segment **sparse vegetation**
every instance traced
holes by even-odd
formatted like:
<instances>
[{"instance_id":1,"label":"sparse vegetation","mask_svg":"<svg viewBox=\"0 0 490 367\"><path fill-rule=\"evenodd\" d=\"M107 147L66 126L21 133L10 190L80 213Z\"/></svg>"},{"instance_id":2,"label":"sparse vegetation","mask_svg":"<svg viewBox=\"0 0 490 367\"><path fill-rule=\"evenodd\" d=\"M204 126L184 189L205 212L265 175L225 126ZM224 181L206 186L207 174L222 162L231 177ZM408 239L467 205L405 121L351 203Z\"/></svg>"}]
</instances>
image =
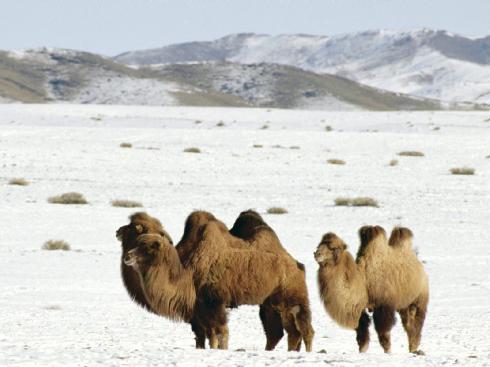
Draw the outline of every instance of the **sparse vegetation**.
<instances>
[{"instance_id":1,"label":"sparse vegetation","mask_svg":"<svg viewBox=\"0 0 490 367\"><path fill-rule=\"evenodd\" d=\"M397 166L399 162L399 161L395 159L393 159L389 162L389 166Z\"/></svg>"},{"instance_id":2,"label":"sparse vegetation","mask_svg":"<svg viewBox=\"0 0 490 367\"><path fill-rule=\"evenodd\" d=\"M254 144L253 147L256 148L263 148L263 145L261 144Z\"/></svg>"},{"instance_id":3,"label":"sparse vegetation","mask_svg":"<svg viewBox=\"0 0 490 367\"><path fill-rule=\"evenodd\" d=\"M196 124L200 124L203 122L200 120L195 120L194 123Z\"/></svg>"},{"instance_id":4,"label":"sparse vegetation","mask_svg":"<svg viewBox=\"0 0 490 367\"><path fill-rule=\"evenodd\" d=\"M136 201L128 200L112 200L111 203L112 206L115 207L134 208L143 206L142 203Z\"/></svg>"},{"instance_id":5,"label":"sparse vegetation","mask_svg":"<svg viewBox=\"0 0 490 367\"><path fill-rule=\"evenodd\" d=\"M25 186L29 185L29 181L23 178L13 178L9 180L8 184L11 185Z\"/></svg>"},{"instance_id":6,"label":"sparse vegetation","mask_svg":"<svg viewBox=\"0 0 490 367\"><path fill-rule=\"evenodd\" d=\"M132 148L132 144L127 142L124 142L120 144L120 147L123 148Z\"/></svg>"},{"instance_id":7,"label":"sparse vegetation","mask_svg":"<svg viewBox=\"0 0 490 367\"><path fill-rule=\"evenodd\" d=\"M299 150L300 148L300 146L290 146L289 149L295 150Z\"/></svg>"},{"instance_id":8,"label":"sparse vegetation","mask_svg":"<svg viewBox=\"0 0 490 367\"><path fill-rule=\"evenodd\" d=\"M66 241L62 240L48 240L42 245L42 249L45 250L58 250L67 251L71 250L71 247Z\"/></svg>"},{"instance_id":9,"label":"sparse vegetation","mask_svg":"<svg viewBox=\"0 0 490 367\"><path fill-rule=\"evenodd\" d=\"M270 127L268 125L264 125L260 128L263 130L267 129Z\"/></svg>"},{"instance_id":10,"label":"sparse vegetation","mask_svg":"<svg viewBox=\"0 0 490 367\"><path fill-rule=\"evenodd\" d=\"M224 127L225 125L226 124L222 121L219 122L215 125L218 127Z\"/></svg>"},{"instance_id":11,"label":"sparse vegetation","mask_svg":"<svg viewBox=\"0 0 490 367\"><path fill-rule=\"evenodd\" d=\"M475 171L475 169L468 167L459 167L455 168L451 168L450 171L453 175L474 175Z\"/></svg>"},{"instance_id":12,"label":"sparse vegetation","mask_svg":"<svg viewBox=\"0 0 490 367\"><path fill-rule=\"evenodd\" d=\"M424 153L419 151L402 151L398 153L399 156L403 156L418 157L423 157L424 155Z\"/></svg>"},{"instance_id":13,"label":"sparse vegetation","mask_svg":"<svg viewBox=\"0 0 490 367\"><path fill-rule=\"evenodd\" d=\"M330 126L328 125L326 126L325 127L325 131L329 132L333 130L334 129Z\"/></svg>"},{"instance_id":14,"label":"sparse vegetation","mask_svg":"<svg viewBox=\"0 0 490 367\"><path fill-rule=\"evenodd\" d=\"M377 207L379 206L377 201L375 199L368 197L362 197L352 198L340 197L335 199L335 202L334 200L336 206L353 206L360 207L362 206Z\"/></svg>"},{"instance_id":15,"label":"sparse vegetation","mask_svg":"<svg viewBox=\"0 0 490 367\"><path fill-rule=\"evenodd\" d=\"M75 192L69 192L56 196L55 196L48 198L48 202L50 203L57 204L85 204L89 203L87 201L82 194Z\"/></svg>"},{"instance_id":16,"label":"sparse vegetation","mask_svg":"<svg viewBox=\"0 0 490 367\"><path fill-rule=\"evenodd\" d=\"M288 213L287 209L280 207L271 207L267 209L267 213L270 214L284 214Z\"/></svg>"},{"instance_id":17,"label":"sparse vegetation","mask_svg":"<svg viewBox=\"0 0 490 367\"><path fill-rule=\"evenodd\" d=\"M184 152L187 153L201 153L201 150L199 148L195 147L191 147L184 149Z\"/></svg>"},{"instance_id":18,"label":"sparse vegetation","mask_svg":"<svg viewBox=\"0 0 490 367\"><path fill-rule=\"evenodd\" d=\"M345 165L346 162L340 159L329 159L328 158L327 163L331 164L340 165Z\"/></svg>"}]
</instances>

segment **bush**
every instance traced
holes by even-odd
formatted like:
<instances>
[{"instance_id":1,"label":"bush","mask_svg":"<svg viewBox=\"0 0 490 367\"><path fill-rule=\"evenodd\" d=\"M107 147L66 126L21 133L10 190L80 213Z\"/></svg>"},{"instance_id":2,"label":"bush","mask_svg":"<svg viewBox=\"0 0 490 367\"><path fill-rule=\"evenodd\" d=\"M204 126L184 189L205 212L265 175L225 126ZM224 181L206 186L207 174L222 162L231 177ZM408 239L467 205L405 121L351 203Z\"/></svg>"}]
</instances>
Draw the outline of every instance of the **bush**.
<instances>
[{"instance_id":1,"label":"bush","mask_svg":"<svg viewBox=\"0 0 490 367\"><path fill-rule=\"evenodd\" d=\"M61 240L48 240L43 244L42 249L45 250L60 250L67 251L71 250L71 246L65 241Z\"/></svg>"},{"instance_id":2,"label":"bush","mask_svg":"<svg viewBox=\"0 0 490 367\"><path fill-rule=\"evenodd\" d=\"M13 178L9 180L8 184L11 185L25 186L29 185L29 181L23 178Z\"/></svg>"},{"instance_id":3,"label":"bush","mask_svg":"<svg viewBox=\"0 0 490 367\"><path fill-rule=\"evenodd\" d=\"M113 200L112 202L111 200L111 205L115 207L134 208L143 206L140 202L128 200Z\"/></svg>"},{"instance_id":4,"label":"bush","mask_svg":"<svg viewBox=\"0 0 490 367\"><path fill-rule=\"evenodd\" d=\"M475 169L467 167L462 167L458 168L451 168L450 171L453 175L474 175L475 171Z\"/></svg>"},{"instance_id":5,"label":"bush","mask_svg":"<svg viewBox=\"0 0 490 367\"><path fill-rule=\"evenodd\" d=\"M340 165L345 165L346 162L340 159L329 159L328 158L327 163L331 164Z\"/></svg>"},{"instance_id":6,"label":"bush","mask_svg":"<svg viewBox=\"0 0 490 367\"><path fill-rule=\"evenodd\" d=\"M270 127L268 125L264 125L260 128L263 130L267 129Z\"/></svg>"},{"instance_id":7,"label":"bush","mask_svg":"<svg viewBox=\"0 0 490 367\"><path fill-rule=\"evenodd\" d=\"M66 193L48 198L48 202L50 203L57 204L85 204L89 203L87 201L82 194L74 192L68 192L70 193Z\"/></svg>"},{"instance_id":8,"label":"bush","mask_svg":"<svg viewBox=\"0 0 490 367\"><path fill-rule=\"evenodd\" d=\"M395 159L394 159L389 162L389 166L394 166L398 165L399 161Z\"/></svg>"},{"instance_id":9,"label":"bush","mask_svg":"<svg viewBox=\"0 0 490 367\"><path fill-rule=\"evenodd\" d=\"M423 157L424 155L424 153L423 152L415 151L403 151L398 153L399 156L403 156L418 157Z\"/></svg>"},{"instance_id":10,"label":"bush","mask_svg":"<svg viewBox=\"0 0 490 367\"><path fill-rule=\"evenodd\" d=\"M289 149L294 150L299 150L300 148L300 146L290 146Z\"/></svg>"},{"instance_id":11,"label":"bush","mask_svg":"<svg viewBox=\"0 0 490 367\"><path fill-rule=\"evenodd\" d=\"M215 125L218 127L224 127L225 125L226 124L222 121L219 122Z\"/></svg>"},{"instance_id":12,"label":"bush","mask_svg":"<svg viewBox=\"0 0 490 367\"><path fill-rule=\"evenodd\" d=\"M325 131L329 132L333 130L334 129L330 126L325 126Z\"/></svg>"},{"instance_id":13,"label":"bush","mask_svg":"<svg viewBox=\"0 0 490 367\"><path fill-rule=\"evenodd\" d=\"M132 148L132 144L130 143L124 142L120 144L120 147L123 148Z\"/></svg>"},{"instance_id":14,"label":"bush","mask_svg":"<svg viewBox=\"0 0 490 367\"><path fill-rule=\"evenodd\" d=\"M375 199L368 197L347 198L343 197L339 197L334 200L336 206L354 206L358 207L362 206L377 207L379 206L377 201Z\"/></svg>"},{"instance_id":15,"label":"bush","mask_svg":"<svg viewBox=\"0 0 490 367\"><path fill-rule=\"evenodd\" d=\"M261 144L254 144L253 147L256 148L263 148L263 145Z\"/></svg>"},{"instance_id":16,"label":"bush","mask_svg":"<svg viewBox=\"0 0 490 367\"><path fill-rule=\"evenodd\" d=\"M201 153L201 150L199 148L195 147L191 147L184 149L184 152L189 153Z\"/></svg>"},{"instance_id":17,"label":"bush","mask_svg":"<svg viewBox=\"0 0 490 367\"><path fill-rule=\"evenodd\" d=\"M270 214L284 214L288 213L287 209L280 207L271 207L267 209L267 213Z\"/></svg>"},{"instance_id":18,"label":"bush","mask_svg":"<svg viewBox=\"0 0 490 367\"><path fill-rule=\"evenodd\" d=\"M200 124L203 122L200 120L195 120L194 123L196 124Z\"/></svg>"}]
</instances>

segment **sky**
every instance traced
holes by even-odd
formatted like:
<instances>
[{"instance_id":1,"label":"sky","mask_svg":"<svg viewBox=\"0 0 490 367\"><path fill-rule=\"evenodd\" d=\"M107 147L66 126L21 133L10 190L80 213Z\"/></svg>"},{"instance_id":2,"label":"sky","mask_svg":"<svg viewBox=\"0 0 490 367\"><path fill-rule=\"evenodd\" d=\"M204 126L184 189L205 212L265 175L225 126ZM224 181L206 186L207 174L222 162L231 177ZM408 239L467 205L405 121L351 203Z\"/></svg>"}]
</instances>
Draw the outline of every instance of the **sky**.
<instances>
[{"instance_id":1,"label":"sky","mask_svg":"<svg viewBox=\"0 0 490 367\"><path fill-rule=\"evenodd\" d=\"M180 42L211 40L233 33L244 32L275 34L301 33L306 34L330 35L382 28L397 29L429 28L446 30L466 36L477 37L490 35L490 0L0 0L0 49L7 50L42 47L58 47L89 51L111 56L130 50L153 48Z\"/></svg>"}]
</instances>

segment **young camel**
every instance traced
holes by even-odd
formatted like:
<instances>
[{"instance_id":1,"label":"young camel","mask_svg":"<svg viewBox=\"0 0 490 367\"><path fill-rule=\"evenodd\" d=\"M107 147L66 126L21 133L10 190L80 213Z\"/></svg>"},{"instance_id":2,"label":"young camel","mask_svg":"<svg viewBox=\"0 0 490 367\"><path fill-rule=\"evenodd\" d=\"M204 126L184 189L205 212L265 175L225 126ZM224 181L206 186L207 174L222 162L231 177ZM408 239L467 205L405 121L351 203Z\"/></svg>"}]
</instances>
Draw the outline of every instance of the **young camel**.
<instances>
[{"instance_id":1,"label":"young camel","mask_svg":"<svg viewBox=\"0 0 490 367\"><path fill-rule=\"evenodd\" d=\"M315 259L319 264L318 277L320 294L327 312L334 320L342 326L356 330L360 353L367 350L369 341L369 318L364 309L368 308L373 309L373 319L380 343L386 353L390 352L391 343L390 333L395 321L395 309L399 312L409 340L409 352L423 354L418 349L428 301L428 280L422 265L411 248L412 232L405 228L394 228L388 244L384 230L380 227L365 226L360 229L361 245L359 249L357 264L346 250L347 246L334 233L329 233L324 236L315 253Z\"/></svg>"},{"instance_id":2,"label":"young camel","mask_svg":"<svg viewBox=\"0 0 490 367\"><path fill-rule=\"evenodd\" d=\"M307 295L303 292L304 273L299 272L296 265L275 254L250 250L229 248L223 242L225 233L219 222L213 221L203 226L200 232L201 243L190 260L191 267L184 268L176 250L165 237L158 235L143 235L137 238L138 246L133 250L129 251L125 259L126 264L132 267L139 273L143 291L152 306L159 314L175 319L190 320L194 317L207 327L215 323L226 321L225 305L230 304L261 304L265 299L270 297L272 305L280 312L283 323L298 330L299 335L288 335L288 350L298 350L303 338L307 351L311 351L312 337L311 318ZM219 343L218 336L211 334L210 343L212 347L217 347ZM196 301L205 294L206 303Z\"/></svg>"}]
</instances>

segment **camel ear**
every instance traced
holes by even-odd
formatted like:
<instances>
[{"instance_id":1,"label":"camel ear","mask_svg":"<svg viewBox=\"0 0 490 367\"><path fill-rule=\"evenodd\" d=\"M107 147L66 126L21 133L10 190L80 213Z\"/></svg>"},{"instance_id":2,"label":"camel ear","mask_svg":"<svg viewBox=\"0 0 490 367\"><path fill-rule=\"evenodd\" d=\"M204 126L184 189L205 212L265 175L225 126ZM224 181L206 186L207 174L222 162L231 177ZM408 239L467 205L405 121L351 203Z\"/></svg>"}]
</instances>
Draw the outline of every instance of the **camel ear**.
<instances>
[{"instance_id":1,"label":"camel ear","mask_svg":"<svg viewBox=\"0 0 490 367\"><path fill-rule=\"evenodd\" d=\"M138 234L142 234L143 232L143 226L139 224L137 224L136 226L135 224L135 229Z\"/></svg>"}]
</instances>

